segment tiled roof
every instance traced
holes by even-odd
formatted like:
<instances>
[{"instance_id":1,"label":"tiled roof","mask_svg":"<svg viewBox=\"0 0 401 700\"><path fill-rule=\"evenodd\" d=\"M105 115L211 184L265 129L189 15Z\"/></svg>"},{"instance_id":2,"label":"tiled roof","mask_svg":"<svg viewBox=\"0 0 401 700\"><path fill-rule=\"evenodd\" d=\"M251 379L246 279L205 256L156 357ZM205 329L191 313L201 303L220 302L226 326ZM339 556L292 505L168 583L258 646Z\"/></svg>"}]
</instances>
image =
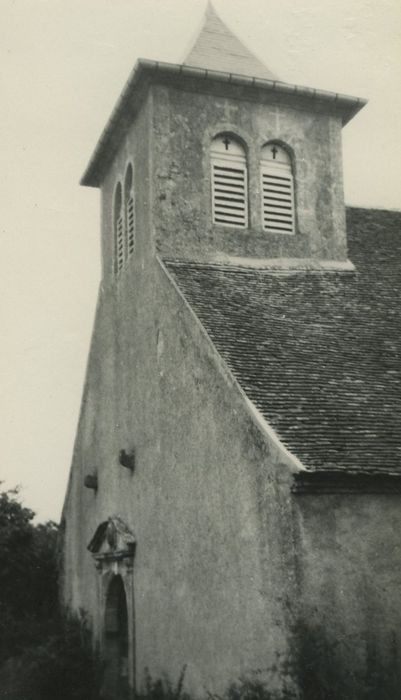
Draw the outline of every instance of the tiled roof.
<instances>
[{"instance_id":1,"label":"tiled roof","mask_svg":"<svg viewBox=\"0 0 401 700\"><path fill-rule=\"evenodd\" d=\"M349 256L356 268L356 272L303 272L281 273L264 270L232 268L225 266L168 261L167 266L221 354L249 397L273 427L289 450L310 469L384 470L391 471L401 467L401 213L377 210L349 209L347 213Z\"/></svg>"},{"instance_id":2,"label":"tiled roof","mask_svg":"<svg viewBox=\"0 0 401 700\"><path fill-rule=\"evenodd\" d=\"M215 12L213 7L209 3L203 25L194 45L184 61L184 65L202 68L210 70L220 71L271 80L275 80L276 76L257 58L242 43L228 28Z\"/></svg>"}]
</instances>

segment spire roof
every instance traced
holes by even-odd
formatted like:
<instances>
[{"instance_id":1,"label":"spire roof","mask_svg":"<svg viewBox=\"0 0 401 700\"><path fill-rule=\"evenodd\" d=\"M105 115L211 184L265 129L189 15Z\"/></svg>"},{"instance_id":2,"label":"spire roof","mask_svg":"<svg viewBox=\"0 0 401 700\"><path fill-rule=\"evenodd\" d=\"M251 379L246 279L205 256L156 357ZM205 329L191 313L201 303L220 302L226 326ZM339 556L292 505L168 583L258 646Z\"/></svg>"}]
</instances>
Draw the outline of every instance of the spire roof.
<instances>
[{"instance_id":1,"label":"spire roof","mask_svg":"<svg viewBox=\"0 0 401 700\"><path fill-rule=\"evenodd\" d=\"M184 65L225 72L272 80L278 79L231 31L223 22L215 11L210 1L207 7L202 28L192 48L184 60Z\"/></svg>"}]
</instances>

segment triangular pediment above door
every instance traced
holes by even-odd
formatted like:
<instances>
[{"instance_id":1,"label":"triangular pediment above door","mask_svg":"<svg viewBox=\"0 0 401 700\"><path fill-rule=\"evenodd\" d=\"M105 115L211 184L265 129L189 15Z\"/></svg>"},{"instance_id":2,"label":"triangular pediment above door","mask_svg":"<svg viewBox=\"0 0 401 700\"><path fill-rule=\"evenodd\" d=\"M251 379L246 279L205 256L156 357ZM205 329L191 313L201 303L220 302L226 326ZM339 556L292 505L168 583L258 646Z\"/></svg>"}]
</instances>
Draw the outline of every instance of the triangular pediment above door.
<instances>
[{"instance_id":1,"label":"triangular pediment above door","mask_svg":"<svg viewBox=\"0 0 401 700\"><path fill-rule=\"evenodd\" d=\"M107 556L129 554L133 555L136 541L135 536L122 519L117 516L110 516L108 520L101 523L97 528L87 548L93 554L99 556Z\"/></svg>"}]
</instances>

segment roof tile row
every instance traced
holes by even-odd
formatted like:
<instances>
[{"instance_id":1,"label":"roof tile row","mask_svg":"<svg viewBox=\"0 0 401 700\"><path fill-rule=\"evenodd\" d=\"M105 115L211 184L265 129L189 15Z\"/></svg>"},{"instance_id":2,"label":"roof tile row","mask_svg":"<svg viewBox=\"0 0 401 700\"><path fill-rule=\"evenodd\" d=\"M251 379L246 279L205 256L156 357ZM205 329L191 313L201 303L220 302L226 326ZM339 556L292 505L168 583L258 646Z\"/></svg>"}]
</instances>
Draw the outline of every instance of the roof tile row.
<instances>
[{"instance_id":1,"label":"roof tile row","mask_svg":"<svg viewBox=\"0 0 401 700\"><path fill-rule=\"evenodd\" d=\"M198 316L218 350L249 397L274 428L286 446L309 468L380 470L401 469L401 265L401 213L377 210L349 209L347 213L349 254L356 268L356 273L326 272L301 272L285 275L266 270L244 269L178 261L165 261L183 293Z\"/></svg>"}]
</instances>

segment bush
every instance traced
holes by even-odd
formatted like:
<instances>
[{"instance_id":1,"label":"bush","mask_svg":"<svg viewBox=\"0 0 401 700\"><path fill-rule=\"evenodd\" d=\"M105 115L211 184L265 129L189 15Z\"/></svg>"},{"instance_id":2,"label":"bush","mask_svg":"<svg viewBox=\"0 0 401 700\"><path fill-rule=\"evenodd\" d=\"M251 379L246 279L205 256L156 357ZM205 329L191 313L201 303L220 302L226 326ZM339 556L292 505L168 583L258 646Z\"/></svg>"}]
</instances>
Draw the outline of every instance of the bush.
<instances>
[{"instance_id":1,"label":"bush","mask_svg":"<svg viewBox=\"0 0 401 700\"><path fill-rule=\"evenodd\" d=\"M149 672L149 669L145 669L145 679L141 690L136 696L137 700L191 700L190 696L185 692L183 691L183 687L186 669L186 665L184 665L182 669L176 685L174 686L170 679L166 676L161 679L153 680Z\"/></svg>"},{"instance_id":2,"label":"bush","mask_svg":"<svg viewBox=\"0 0 401 700\"><path fill-rule=\"evenodd\" d=\"M52 633L46 641L41 644L27 648L23 654L5 664L0 680L2 687L2 697L12 700L99 700L100 665L91 648L89 631L84 620L72 619L60 620L60 627Z\"/></svg>"},{"instance_id":3,"label":"bush","mask_svg":"<svg viewBox=\"0 0 401 700\"><path fill-rule=\"evenodd\" d=\"M400 654L396 635L392 635L386 644L377 649L377 641L367 638L356 637L348 639L350 664L338 640L329 636L329 630L322 625L298 625L297 634L299 654L298 665L298 678L303 700L399 700L401 684L399 661ZM357 652L365 661L358 665L353 662Z\"/></svg>"},{"instance_id":4,"label":"bush","mask_svg":"<svg viewBox=\"0 0 401 700\"><path fill-rule=\"evenodd\" d=\"M36 525L32 522L35 514L21 504L18 498L19 489L15 488L0 493L0 694L2 699L15 700L98 700L99 674L99 665L92 652L89 632L83 615L78 619L64 619L59 614L57 553L58 527L52 522Z\"/></svg>"},{"instance_id":5,"label":"bush","mask_svg":"<svg viewBox=\"0 0 401 700\"><path fill-rule=\"evenodd\" d=\"M275 690L270 687L274 683L270 683L267 679L276 675L276 668L269 669L265 672L259 671L242 676L239 680L230 684L222 696L208 693L210 700L295 700L296 695L284 682L284 687L280 690Z\"/></svg>"},{"instance_id":6,"label":"bush","mask_svg":"<svg viewBox=\"0 0 401 700\"><path fill-rule=\"evenodd\" d=\"M0 492L0 664L10 658L23 652L27 645L39 643L52 631L58 608L58 594L56 550L58 531L57 525L53 522L37 525L33 525L34 512L22 506L18 499L18 488Z\"/></svg>"},{"instance_id":7,"label":"bush","mask_svg":"<svg viewBox=\"0 0 401 700\"><path fill-rule=\"evenodd\" d=\"M275 668L265 672L257 671L251 674L242 677L237 681L230 684L225 692L221 695L208 692L206 694L207 700L294 700L297 696L288 689L277 691L269 689L270 682L265 677L269 677L275 682L273 676L276 676L277 669ZM150 675L148 669L146 669L145 680L139 694L137 694L137 700L191 700L191 696L186 693L183 689L186 666L184 666L175 686L166 675L161 679L154 680Z\"/></svg>"}]
</instances>

